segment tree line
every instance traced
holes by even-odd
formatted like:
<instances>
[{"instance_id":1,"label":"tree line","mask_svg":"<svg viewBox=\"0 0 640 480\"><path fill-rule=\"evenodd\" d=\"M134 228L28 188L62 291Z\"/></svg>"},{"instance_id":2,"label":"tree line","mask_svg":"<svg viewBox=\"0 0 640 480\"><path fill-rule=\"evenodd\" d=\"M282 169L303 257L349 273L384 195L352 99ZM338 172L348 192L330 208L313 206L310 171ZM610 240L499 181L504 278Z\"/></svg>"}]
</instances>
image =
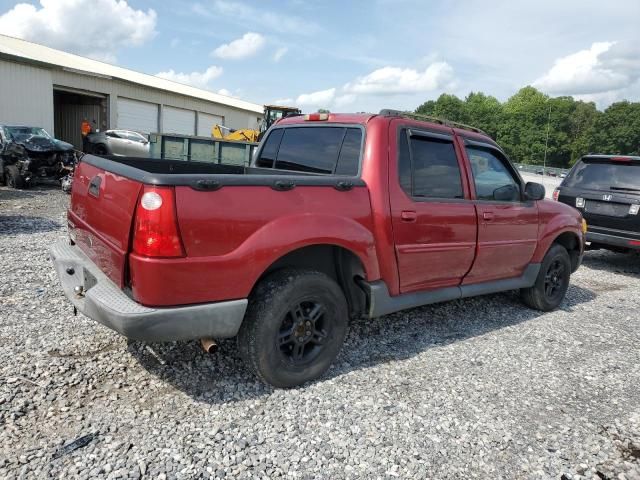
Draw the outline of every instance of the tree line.
<instances>
[{"instance_id":1,"label":"tree line","mask_svg":"<svg viewBox=\"0 0 640 480\"><path fill-rule=\"evenodd\" d=\"M640 155L640 102L621 101L612 104L603 111L597 109L595 103L576 100L570 96L551 97L530 86L523 88L503 103L494 97L480 92L472 92L463 100L452 94L442 94L438 99L425 102L416 109L415 113L433 116L467 124L481 129L498 142L514 162L529 164L542 164L546 148L547 166L570 167L583 155L590 153L629 155Z\"/></svg>"}]
</instances>

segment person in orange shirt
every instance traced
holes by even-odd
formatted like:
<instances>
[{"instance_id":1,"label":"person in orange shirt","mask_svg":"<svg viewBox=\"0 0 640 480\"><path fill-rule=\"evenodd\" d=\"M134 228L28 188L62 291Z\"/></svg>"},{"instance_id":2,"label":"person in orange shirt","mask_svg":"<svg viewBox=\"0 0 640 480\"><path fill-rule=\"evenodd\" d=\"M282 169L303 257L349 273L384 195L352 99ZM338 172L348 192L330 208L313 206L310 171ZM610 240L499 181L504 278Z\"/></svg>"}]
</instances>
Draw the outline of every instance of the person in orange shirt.
<instances>
[{"instance_id":1,"label":"person in orange shirt","mask_svg":"<svg viewBox=\"0 0 640 480\"><path fill-rule=\"evenodd\" d=\"M82 145L82 149L86 154L87 146L87 137L93 130L92 126L86 118L84 118L81 124Z\"/></svg>"}]
</instances>

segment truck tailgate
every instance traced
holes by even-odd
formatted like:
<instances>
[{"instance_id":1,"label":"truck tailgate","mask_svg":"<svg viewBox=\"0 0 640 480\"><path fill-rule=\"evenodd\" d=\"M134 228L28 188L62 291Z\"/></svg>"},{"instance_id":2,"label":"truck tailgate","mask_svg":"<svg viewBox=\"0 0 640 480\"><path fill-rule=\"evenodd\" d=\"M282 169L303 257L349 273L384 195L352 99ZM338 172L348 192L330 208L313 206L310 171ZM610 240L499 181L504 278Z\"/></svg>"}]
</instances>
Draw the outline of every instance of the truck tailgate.
<instances>
[{"instance_id":1,"label":"truck tailgate","mask_svg":"<svg viewBox=\"0 0 640 480\"><path fill-rule=\"evenodd\" d=\"M119 287L123 288L127 254L129 249L132 226L136 205L142 184L136 181L109 172L81 161L76 168L68 218L70 236L88 257Z\"/></svg>"}]
</instances>

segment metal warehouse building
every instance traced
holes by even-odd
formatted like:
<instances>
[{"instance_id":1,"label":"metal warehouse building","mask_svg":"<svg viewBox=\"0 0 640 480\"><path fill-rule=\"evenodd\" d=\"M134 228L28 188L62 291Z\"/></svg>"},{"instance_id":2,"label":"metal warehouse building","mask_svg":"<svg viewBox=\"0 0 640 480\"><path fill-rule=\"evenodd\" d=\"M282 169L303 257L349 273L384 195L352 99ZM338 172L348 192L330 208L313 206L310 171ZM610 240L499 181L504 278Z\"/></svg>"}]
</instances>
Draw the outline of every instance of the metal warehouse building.
<instances>
[{"instance_id":1,"label":"metal warehouse building","mask_svg":"<svg viewBox=\"0 0 640 480\"><path fill-rule=\"evenodd\" d=\"M95 120L98 129L127 129L146 134L153 132L209 136L213 125L217 123L233 128L257 128L263 113L263 106L252 103L71 54L0 34L0 124L18 124L43 127L58 138L79 147L81 143L80 126L83 119Z\"/></svg>"}]
</instances>

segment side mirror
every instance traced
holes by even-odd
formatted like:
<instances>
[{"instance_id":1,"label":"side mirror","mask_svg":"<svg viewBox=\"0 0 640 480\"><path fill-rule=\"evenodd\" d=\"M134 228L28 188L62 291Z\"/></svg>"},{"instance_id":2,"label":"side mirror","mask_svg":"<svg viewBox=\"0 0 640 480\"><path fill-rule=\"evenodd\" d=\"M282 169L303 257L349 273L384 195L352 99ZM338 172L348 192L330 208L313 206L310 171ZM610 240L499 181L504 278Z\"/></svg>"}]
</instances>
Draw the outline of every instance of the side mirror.
<instances>
[{"instance_id":1,"label":"side mirror","mask_svg":"<svg viewBox=\"0 0 640 480\"><path fill-rule=\"evenodd\" d=\"M493 191L493 196L494 200L501 201L514 201L519 200L519 190L513 185L507 185L498 188Z\"/></svg>"},{"instance_id":2,"label":"side mirror","mask_svg":"<svg viewBox=\"0 0 640 480\"><path fill-rule=\"evenodd\" d=\"M544 199L546 194L545 187L541 184L534 182L528 182L525 186L525 194L527 199L536 201Z\"/></svg>"}]
</instances>

